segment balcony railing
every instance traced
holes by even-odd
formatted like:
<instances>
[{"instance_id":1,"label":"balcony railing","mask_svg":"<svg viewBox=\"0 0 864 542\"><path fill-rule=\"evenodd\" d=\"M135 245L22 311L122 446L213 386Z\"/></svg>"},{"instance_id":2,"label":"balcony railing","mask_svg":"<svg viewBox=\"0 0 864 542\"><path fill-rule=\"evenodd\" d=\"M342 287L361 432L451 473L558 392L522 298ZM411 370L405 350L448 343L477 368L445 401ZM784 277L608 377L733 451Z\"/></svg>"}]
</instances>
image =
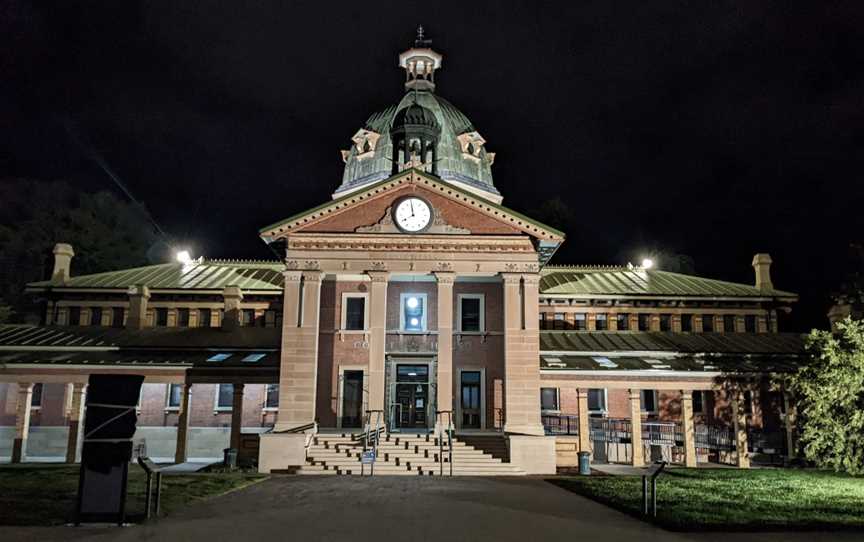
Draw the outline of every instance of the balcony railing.
<instances>
[{"instance_id":1,"label":"balcony railing","mask_svg":"<svg viewBox=\"0 0 864 542\"><path fill-rule=\"evenodd\" d=\"M579 419L577 415L563 414L555 414L547 413L541 415L541 420L544 427L544 430L547 435L578 435Z\"/></svg>"}]
</instances>

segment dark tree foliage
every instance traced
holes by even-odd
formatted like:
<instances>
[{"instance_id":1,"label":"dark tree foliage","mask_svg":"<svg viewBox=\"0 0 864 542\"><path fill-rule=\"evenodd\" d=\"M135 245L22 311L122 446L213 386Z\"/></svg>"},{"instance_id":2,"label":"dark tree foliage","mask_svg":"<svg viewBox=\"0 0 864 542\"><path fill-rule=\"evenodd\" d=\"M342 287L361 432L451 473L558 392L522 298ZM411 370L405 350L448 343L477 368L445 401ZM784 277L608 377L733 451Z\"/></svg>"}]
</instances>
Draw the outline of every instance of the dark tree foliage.
<instances>
[{"instance_id":1,"label":"dark tree foliage","mask_svg":"<svg viewBox=\"0 0 864 542\"><path fill-rule=\"evenodd\" d=\"M50 278L53 267L53 247L57 242L71 243L76 254L72 262L72 275L79 275L148 264L148 254L156 243L157 237L146 210L141 206L123 201L110 192L84 193L61 181L51 182L7 178L0 180L0 317L22 322L31 308L29 297L23 294L26 283Z\"/></svg>"}]
</instances>

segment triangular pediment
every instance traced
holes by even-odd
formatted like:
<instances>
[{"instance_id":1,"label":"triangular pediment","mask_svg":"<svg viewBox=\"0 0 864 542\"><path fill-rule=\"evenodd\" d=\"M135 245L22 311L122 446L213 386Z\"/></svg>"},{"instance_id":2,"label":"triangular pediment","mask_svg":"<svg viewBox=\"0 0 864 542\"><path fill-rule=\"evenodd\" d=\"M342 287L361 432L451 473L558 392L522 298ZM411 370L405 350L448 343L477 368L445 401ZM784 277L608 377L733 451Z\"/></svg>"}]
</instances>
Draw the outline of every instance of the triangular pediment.
<instances>
[{"instance_id":1,"label":"triangular pediment","mask_svg":"<svg viewBox=\"0 0 864 542\"><path fill-rule=\"evenodd\" d=\"M516 212L452 185L436 177L412 169L262 229L260 233L265 242L273 242L297 233L357 234L400 233L392 223L391 213L394 202L407 195L416 195L429 202L434 212L433 223L424 234L431 235L529 235L545 245L556 246L564 240L564 234Z\"/></svg>"}]
</instances>

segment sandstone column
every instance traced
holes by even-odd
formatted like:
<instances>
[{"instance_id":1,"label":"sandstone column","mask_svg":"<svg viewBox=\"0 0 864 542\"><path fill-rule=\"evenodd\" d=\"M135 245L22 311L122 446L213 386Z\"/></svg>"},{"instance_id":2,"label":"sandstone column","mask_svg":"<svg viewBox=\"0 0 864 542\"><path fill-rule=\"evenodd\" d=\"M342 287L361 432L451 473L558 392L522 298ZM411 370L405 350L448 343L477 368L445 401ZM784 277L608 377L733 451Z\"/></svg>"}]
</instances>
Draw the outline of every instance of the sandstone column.
<instances>
[{"instance_id":1,"label":"sandstone column","mask_svg":"<svg viewBox=\"0 0 864 542\"><path fill-rule=\"evenodd\" d=\"M437 359L437 411L450 411L450 417L454 416L453 387L453 294L455 274L451 272L436 272L438 307L438 336ZM446 425L450 420L443 418L436 420L436 425L441 423Z\"/></svg>"},{"instance_id":2,"label":"sandstone column","mask_svg":"<svg viewBox=\"0 0 864 542\"><path fill-rule=\"evenodd\" d=\"M790 463L796 459L794 434L795 430L795 416L794 405L790 393L784 390L783 392L783 399L785 415L786 442L787 446L787 461Z\"/></svg>"},{"instance_id":3,"label":"sandstone column","mask_svg":"<svg viewBox=\"0 0 864 542\"><path fill-rule=\"evenodd\" d=\"M175 463L182 463L187 461L188 457L188 431L190 423L191 399L191 394L192 384L188 383L181 384L181 397L178 421L175 454ZM170 384L168 387L168 393L170 393Z\"/></svg>"},{"instance_id":4,"label":"sandstone column","mask_svg":"<svg viewBox=\"0 0 864 542\"><path fill-rule=\"evenodd\" d=\"M735 386L731 393L731 399L732 413L736 445L736 459L738 468L750 468L750 463L748 449L747 422L746 412L742 405L743 401L743 393L740 387Z\"/></svg>"},{"instance_id":5,"label":"sandstone column","mask_svg":"<svg viewBox=\"0 0 864 542\"><path fill-rule=\"evenodd\" d=\"M631 434L632 452L631 465L635 467L645 467L644 455L644 451L642 439L641 412L641 391L638 389L629 389L630 418L631 422Z\"/></svg>"},{"instance_id":6,"label":"sandstone column","mask_svg":"<svg viewBox=\"0 0 864 542\"><path fill-rule=\"evenodd\" d=\"M244 383L239 383L235 382L233 386L232 411L230 441L229 447L239 451L241 442L243 405L243 399L245 387Z\"/></svg>"},{"instance_id":7,"label":"sandstone column","mask_svg":"<svg viewBox=\"0 0 864 542\"><path fill-rule=\"evenodd\" d=\"M243 294L241 288L237 286L226 286L223 290L224 315L221 324L222 329L231 330L241 326L241 303L243 298Z\"/></svg>"},{"instance_id":8,"label":"sandstone column","mask_svg":"<svg viewBox=\"0 0 864 542\"><path fill-rule=\"evenodd\" d=\"M505 384L506 432L542 436L544 432L540 417L539 332L538 325L539 313L539 274L527 274L502 273L504 293L504 320Z\"/></svg>"},{"instance_id":9,"label":"sandstone column","mask_svg":"<svg viewBox=\"0 0 864 542\"><path fill-rule=\"evenodd\" d=\"M695 436L695 426L693 404L692 390L681 390L681 409L684 438L685 466L693 468L697 467L697 460Z\"/></svg>"},{"instance_id":10,"label":"sandstone column","mask_svg":"<svg viewBox=\"0 0 864 542\"><path fill-rule=\"evenodd\" d=\"M31 402L34 384L27 382L18 382L18 393L16 413L16 431L13 445L11 463L18 463L22 462L26 453L27 442L29 434L29 430L31 410Z\"/></svg>"},{"instance_id":11,"label":"sandstone column","mask_svg":"<svg viewBox=\"0 0 864 542\"><path fill-rule=\"evenodd\" d=\"M387 288L389 273L385 271L366 271L371 280L369 300L370 304L369 311L370 316L369 331L369 362L368 381L369 399L368 406L369 410L385 410L385 360L386 338L386 318Z\"/></svg>"},{"instance_id":12,"label":"sandstone column","mask_svg":"<svg viewBox=\"0 0 864 542\"><path fill-rule=\"evenodd\" d=\"M591 451L590 430L590 416L588 404L588 389L580 387L577 391L577 403L579 443L579 451Z\"/></svg>"},{"instance_id":13,"label":"sandstone column","mask_svg":"<svg viewBox=\"0 0 864 542\"><path fill-rule=\"evenodd\" d=\"M78 455L80 440L80 436L84 412L86 383L82 382L76 382L72 384L72 398L69 412L68 427L68 435L66 457L66 463L74 463L78 461Z\"/></svg>"},{"instance_id":14,"label":"sandstone column","mask_svg":"<svg viewBox=\"0 0 864 542\"><path fill-rule=\"evenodd\" d=\"M313 423L315 419L316 382L318 359L318 324L320 308L320 290L323 273L319 271L287 271L285 275L283 311L284 309L280 379L280 399L279 412L276 429L283 430Z\"/></svg>"}]
</instances>

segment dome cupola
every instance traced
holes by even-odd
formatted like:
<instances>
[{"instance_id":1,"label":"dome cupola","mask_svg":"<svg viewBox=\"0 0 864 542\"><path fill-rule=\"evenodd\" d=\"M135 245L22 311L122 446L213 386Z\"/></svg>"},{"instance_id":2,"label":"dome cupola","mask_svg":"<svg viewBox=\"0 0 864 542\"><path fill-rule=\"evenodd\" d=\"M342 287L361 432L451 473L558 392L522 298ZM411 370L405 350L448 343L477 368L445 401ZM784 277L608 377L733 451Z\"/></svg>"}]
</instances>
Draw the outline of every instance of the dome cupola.
<instances>
[{"instance_id":1,"label":"dome cupola","mask_svg":"<svg viewBox=\"0 0 864 542\"><path fill-rule=\"evenodd\" d=\"M466 116L446 100L435 93L435 72L441 68L443 56L431 49L431 43L420 26L413 47L399 55L399 66L406 70L405 95L398 103L370 116L352 138L353 146L341 152L345 166L342 183L333 194L334 198L348 194L411 167L433 174L452 184L499 204L502 198L493 183L491 168L496 155L486 150L486 140L479 134Z\"/></svg>"}]
</instances>

